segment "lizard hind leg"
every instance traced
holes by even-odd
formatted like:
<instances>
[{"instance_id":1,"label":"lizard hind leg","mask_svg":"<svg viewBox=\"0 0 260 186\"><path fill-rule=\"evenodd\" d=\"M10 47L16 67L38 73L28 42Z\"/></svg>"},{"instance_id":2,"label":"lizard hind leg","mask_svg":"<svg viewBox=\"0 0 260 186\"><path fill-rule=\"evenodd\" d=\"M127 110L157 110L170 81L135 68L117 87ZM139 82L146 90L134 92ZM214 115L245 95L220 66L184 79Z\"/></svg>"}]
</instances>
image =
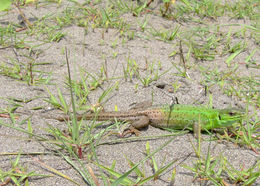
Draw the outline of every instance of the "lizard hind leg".
<instances>
[{"instance_id":1,"label":"lizard hind leg","mask_svg":"<svg viewBox=\"0 0 260 186\"><path fill-rule=\"evenodd\" d=\"M138 120L135 121L131 124L134 128L139 129L143 128L148 126L150 121L149 117L144 115L145 116L140 116Z\"/></svg>"},{"instance_id":2,"label":"lizard hind leg","mask_svg":"<svg viewBox=\"0 0 260 186\"><path fill-rule=\"evenodd\" d=\"M120 136L123 137L130 133L130 134L134 134L133 133L137 136L139 136L140 132L141 131L137 130L148 126L149 125L149 121L150 121L148 117L146 116L140 116L139 119L133 122L130 127L125 130Z\"/></svg>"}]
</instances>

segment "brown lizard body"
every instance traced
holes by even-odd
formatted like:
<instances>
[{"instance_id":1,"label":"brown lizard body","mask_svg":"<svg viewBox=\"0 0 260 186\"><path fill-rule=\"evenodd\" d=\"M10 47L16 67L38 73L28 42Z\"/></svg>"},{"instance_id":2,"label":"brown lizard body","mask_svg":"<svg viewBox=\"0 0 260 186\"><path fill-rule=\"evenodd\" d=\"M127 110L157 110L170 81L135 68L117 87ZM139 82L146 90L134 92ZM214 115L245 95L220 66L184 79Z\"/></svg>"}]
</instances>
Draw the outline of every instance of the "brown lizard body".
<instances>
[{"instance_id":1,"label":"brown lizard body","mask_svg":"<svg viewBox=\"0 0 260 186\"><path fill-rule=\"evenodd\" d=\"M163 122L165 117L164 113L161 112L161 110L154 108L149 108L151 109L141 110L136 110L122 111L116 112L118 111L101 112L97 114L93 113L78 114L77 117L76 115L78 121L83 119L88 120L92 120L105 121L117 119L119 121L125 121L130 122L133 127L137 129L139 129L148 126L149 124L155 127L163 127ZM68 116L60 116L58 117L47 117L50 119L55 119L61 121L65 121L70 119L70 117Z\"/></svg>"}]
</instances>

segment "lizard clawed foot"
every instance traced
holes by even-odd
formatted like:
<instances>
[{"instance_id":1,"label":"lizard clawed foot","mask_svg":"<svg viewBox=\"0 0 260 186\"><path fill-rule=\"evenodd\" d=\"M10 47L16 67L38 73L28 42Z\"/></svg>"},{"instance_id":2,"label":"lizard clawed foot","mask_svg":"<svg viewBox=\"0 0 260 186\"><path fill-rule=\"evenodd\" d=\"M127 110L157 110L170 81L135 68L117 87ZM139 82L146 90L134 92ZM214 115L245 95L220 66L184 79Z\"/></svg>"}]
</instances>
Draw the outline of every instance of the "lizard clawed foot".
<instances>
[{"instance_id":1,"label":"lizard clawed foot","mask_svg":"<svg viewBox=\"0 0 260 186\"><path fill-rule=\"evenodd\" d=\"M128 127L130 128L125 129L123 133L118 136L122 138L124 137L128 134L133 134L133 133L137 136L141 135L140 134L140 131L135 128L132 126Z\"/></svg>"}]
</instances>

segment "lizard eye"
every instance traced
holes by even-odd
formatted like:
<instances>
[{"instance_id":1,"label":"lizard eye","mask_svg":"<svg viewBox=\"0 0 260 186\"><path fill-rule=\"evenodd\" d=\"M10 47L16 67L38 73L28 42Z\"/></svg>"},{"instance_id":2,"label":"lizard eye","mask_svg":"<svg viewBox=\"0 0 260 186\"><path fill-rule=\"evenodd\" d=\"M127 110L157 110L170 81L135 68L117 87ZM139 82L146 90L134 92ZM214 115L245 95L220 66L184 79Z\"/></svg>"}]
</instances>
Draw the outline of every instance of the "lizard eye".
<instances>
[{"instance_id":1,"label":"lizard eye","mask_svg":"<svg viewBox=\"0 0 260 186\"><path fill-rule=\"evenodd\" d=\"M219 120L221 120L221 116L219 114Z\"/></svg>"}]
</instances>

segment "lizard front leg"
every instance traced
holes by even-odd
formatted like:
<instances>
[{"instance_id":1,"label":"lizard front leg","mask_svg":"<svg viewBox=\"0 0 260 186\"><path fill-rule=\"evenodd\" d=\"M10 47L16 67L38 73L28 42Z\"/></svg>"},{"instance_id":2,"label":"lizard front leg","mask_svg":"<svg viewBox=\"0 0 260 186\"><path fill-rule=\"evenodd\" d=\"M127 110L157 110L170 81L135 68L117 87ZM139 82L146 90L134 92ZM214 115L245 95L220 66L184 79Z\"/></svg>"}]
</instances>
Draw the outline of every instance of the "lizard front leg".
<instances>
[{"instance_id":1,"label":"lizard front leg","mask_svg":"<svg viewBox=\"0 0 260 186\"><path fill-rule=\"evenodd\" d=\"M132 122L130 127L124 131L122 135L120 136L123 137L128 134L130 133L130 134L134 133L137 137L140 133L141 132L137 129L140 129L148 126L149 124L149 117L144 115L145 116L140 116L139 119Z\"/></svg>"}]
</instances>

